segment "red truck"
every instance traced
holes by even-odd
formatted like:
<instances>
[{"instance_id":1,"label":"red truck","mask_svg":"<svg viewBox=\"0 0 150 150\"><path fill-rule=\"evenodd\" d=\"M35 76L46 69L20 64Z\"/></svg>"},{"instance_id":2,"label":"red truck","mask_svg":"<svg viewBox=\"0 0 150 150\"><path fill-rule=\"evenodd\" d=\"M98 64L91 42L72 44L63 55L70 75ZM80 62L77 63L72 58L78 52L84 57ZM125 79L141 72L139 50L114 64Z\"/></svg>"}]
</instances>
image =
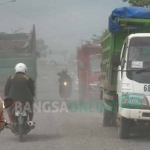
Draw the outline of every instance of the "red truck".
<instances>
[{"instance_id":1,"label":"red truck","mask_svg":"<svg viewBox=\"0 0 150 150\"><path fill-rule=\"evenodd\" d=\"M84 45L77 49L78 71L78 75L79 85L79 97L80 101L84 102L89 100L90 97L94 95L95 92L99 93L98 85L99 81L100 70L101 52L101 46L99 45Z\"/></svg>"}]
</instances>

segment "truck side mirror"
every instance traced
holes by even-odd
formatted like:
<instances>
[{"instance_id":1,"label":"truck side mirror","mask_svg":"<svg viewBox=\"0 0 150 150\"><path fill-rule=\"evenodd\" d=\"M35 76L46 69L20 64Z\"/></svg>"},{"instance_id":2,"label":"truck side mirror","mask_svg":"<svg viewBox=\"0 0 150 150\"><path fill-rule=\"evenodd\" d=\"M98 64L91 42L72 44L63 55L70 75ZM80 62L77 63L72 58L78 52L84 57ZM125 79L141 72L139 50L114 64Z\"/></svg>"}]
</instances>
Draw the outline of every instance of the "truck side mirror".
<instances>
[{"instance_id":1,"label":"truck side mirror","mask_svg":"<svg viewBox=\"0 0 150 150\"><path fill-rule=\"evenodd\" d=\"M114 67L117 67L121 64L120 59L120 53L114 53L112 56L112 63Z\"/></svg>"}]
</instances>

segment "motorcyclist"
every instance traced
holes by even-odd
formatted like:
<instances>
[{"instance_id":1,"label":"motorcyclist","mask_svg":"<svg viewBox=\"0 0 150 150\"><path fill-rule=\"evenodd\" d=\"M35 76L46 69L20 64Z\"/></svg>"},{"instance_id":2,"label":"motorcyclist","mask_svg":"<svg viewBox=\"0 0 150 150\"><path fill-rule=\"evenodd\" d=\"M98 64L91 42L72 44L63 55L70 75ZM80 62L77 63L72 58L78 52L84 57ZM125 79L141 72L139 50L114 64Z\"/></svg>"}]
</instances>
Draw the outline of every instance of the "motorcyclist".
<instances>
[{"instance_id":1,"label":"motorcyclist","mask_svg":"<svg viewBox=\"0 0 150 150\"><path fill-rule=\"evenodd\" d=\"M7 81L6 86L5 84L5 89L4 93L6 97L10 98L14 101L12 102L18 102L18 101L23 103L25 102L29 102L30 106L30 107L32 111L29 112L29 121L32 121L33 119L33 114L34 116L33 109L33 102L34 102L33 98L35 94L35 91L34 82L30 77L26 75L27 68L25 64L21 63L18 63L15 67L15 74L10 76ZM12 109L13 111L14 106L12 106L8 108L7 111L10 122L11 125L13 122L12 113Z\"/></svg>"},{"instance_id":2,"label":"motorcyclist","mask_svg":"<svg viewBox=\"0 0 150 150\"><path fill-rule=\"evenodd\" d=\"M60 77L58 81L59 81L59 83L61 83L64 81L64 80L69 82L70 84L70 89L72 86L71 87L72 83L72 77L71 79L70 75L68 75L67 71L68 73L67 69L62 69L62 71L56 74ZM59 85L59 92L60 94L62 90L61 85L62 84Z\"/></svg>"}]
</instances>

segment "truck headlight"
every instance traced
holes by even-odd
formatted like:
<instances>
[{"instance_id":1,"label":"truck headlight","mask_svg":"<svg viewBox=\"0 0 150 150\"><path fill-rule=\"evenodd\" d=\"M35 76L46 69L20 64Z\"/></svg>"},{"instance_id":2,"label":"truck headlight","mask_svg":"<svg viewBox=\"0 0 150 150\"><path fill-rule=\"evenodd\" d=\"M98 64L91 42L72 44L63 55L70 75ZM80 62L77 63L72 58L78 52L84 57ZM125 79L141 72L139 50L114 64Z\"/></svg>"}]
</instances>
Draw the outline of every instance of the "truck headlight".
<instances>
[{"instance_id":1,"label":"truck headlight","mask_svg":"<svg viewBox=\"0 0 150 150\"><path fill-rule=\"evenodd\" d=\"M126 93L128 94L122 94L122 97L120 98L121 102L120 103L122 108L129 108L136 109L149 108L148 100L147 99L144 95L138 94L132 93L134 94L130 93Z\"/></svg>"}]
</instances>

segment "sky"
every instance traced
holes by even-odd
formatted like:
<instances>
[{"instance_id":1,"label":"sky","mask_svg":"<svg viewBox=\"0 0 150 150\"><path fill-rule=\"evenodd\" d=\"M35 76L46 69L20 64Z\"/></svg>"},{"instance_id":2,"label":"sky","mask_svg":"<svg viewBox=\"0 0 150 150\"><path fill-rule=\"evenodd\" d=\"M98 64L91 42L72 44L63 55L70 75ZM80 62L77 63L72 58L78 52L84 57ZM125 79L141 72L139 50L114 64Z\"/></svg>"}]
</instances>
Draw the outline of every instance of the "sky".
<instances>
[{"instance_id":1,"label":"sky","mask_svg":"<svg viewBox=\"0 0 150 150\"><path fill-rule=\"evenodd\" d=\"M116 7L121 7L129 4L122 2L122 0L18 0L14 3L8 3L4 5L0 5L0 21L1 19L0 28L0 32L7 32L11 33L17 30L22 28L21 32L28 32L32 29L32 25L35 24L37 34L37 38L43 38L48 46L54 51L62 51L66 50L71 52L76 51L76 48L82 44L84 40L89 40L93 34L100 35L103 30L107 29L108 25L108 17L111 13ZM6 1L8 0L0 0L0 3Z\"/></svg>"}]
</instances>

